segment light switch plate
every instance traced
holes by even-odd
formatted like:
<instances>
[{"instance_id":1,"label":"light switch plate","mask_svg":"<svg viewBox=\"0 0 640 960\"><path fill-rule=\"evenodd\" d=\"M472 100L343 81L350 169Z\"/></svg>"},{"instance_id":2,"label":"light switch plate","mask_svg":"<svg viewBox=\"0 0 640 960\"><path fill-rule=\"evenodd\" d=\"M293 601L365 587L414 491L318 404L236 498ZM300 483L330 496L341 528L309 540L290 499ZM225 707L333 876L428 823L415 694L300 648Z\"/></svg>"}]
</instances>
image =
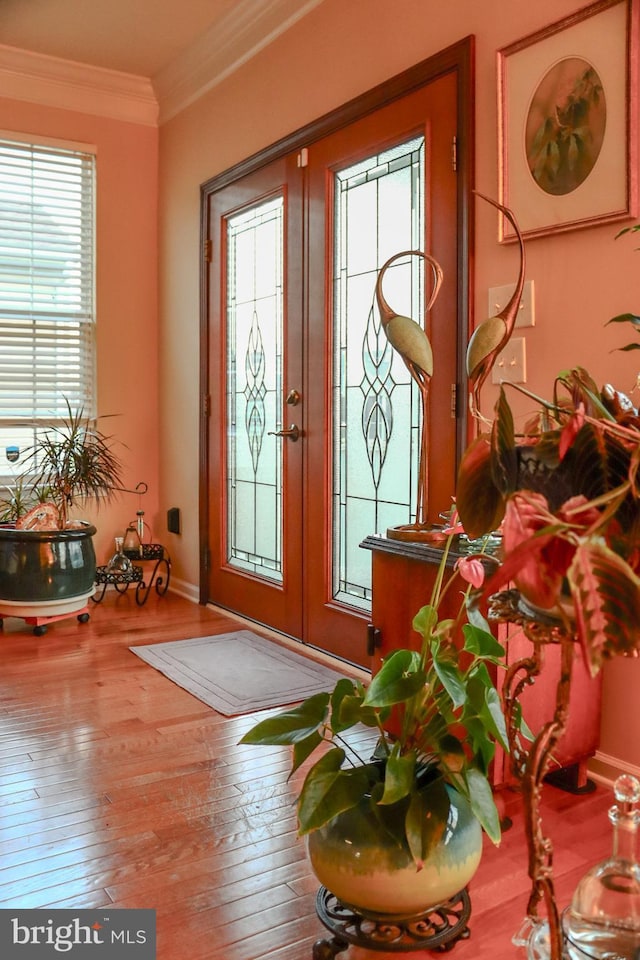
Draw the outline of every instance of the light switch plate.
<instances>
[{"instance_id":1,"label":"light switch plate","mask_svg":"<svg viewBox=\"0 0 640 960\"><path fill-rule=\"evenodd\" d=\"M498 356L492 370L492 382L497 385L502 381L507 381L515 383L526 383L526 342L524 337L512 337L507 346Z\"/></svg>"},{"instance_id":2,"label":"light switch plate","mask_svg":"<svg viewBox=\"0 0 640 960\"><path fill-rule=\"evenodd\" d=\"M535 326L535 293L533 280L526 280L524 286L521 300L515 323L516 327ZM514 283L488 289L488 316L492 317L501 311L508 302L516 287Z\"/></svg>"}]
</instances>

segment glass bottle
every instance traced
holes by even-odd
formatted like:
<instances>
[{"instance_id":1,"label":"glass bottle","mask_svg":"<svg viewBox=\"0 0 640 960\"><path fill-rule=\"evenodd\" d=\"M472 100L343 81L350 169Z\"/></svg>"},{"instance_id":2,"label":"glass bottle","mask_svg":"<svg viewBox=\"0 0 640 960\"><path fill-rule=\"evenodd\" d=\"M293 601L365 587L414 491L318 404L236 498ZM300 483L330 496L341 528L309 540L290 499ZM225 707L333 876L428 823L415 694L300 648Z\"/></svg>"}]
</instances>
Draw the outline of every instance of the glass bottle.
<instances>
[{"instance_id":1,"label":"glass bottle","mask_svg":"<svg viewBox=\"0 0 640 960\"><path fill-rule=\"evenodd\" d=\"M123 546L123 551L126 557L133 559L142 557L142 544L137 528L131 521L125 531Z\"/></svg>"},{"instance_id":2,"label":"glass bottle","mask_svg":"<svg viewBox=\"0 0 640 960\"><path fill-rule=\"evenodd\" d=\"M599 960L640 960L640 866L638 862L638 838L640 823L640 780L625 773L614 782L615 803L609 810L609 818L613 828L613 845L611 857L598 864L586 873L576 888L571 906L562 917L568 957L572 960L594 959Z\"/></svg>"},{"instance_id":3,"label":"glass bottle","mask_svg":"<svg viewBox=\"0 0 640 960\"><path fill-rule=\"evenodd\" d=\"M115 545L116 551L107 565L107 572L111 574L126 574L132 572L132 567L131 560L123 553L124 537L115 537Z\"/></svg>"}]
</instances>

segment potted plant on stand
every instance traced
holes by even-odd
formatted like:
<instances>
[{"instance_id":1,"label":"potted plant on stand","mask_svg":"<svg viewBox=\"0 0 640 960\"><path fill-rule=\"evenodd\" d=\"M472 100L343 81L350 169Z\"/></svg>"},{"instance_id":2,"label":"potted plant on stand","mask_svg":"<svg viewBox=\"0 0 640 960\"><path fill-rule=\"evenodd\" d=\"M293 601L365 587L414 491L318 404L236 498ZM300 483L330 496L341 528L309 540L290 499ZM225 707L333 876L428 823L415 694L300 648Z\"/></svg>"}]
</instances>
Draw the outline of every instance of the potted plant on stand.
<instances>
[{"instance_id":1,"label":"potted plant on stand","mask_svg":"<svg viewBox=\"0 0 640 960\"><path fill-rule=\"evenodd\" d=\"M561 663L554 717L541 729L529 751L522 750L508 721L514 771L522 784L532 886L525 922L513 942L527 948L528 955L559 960L566 955L567 914L560 916L553 887L552 845L542 832L539 813L542 783L566 724L574 651L580 648L591 675L597 675L604 661L615 656L638 656L640 644L640 415L627 396L608 384L600 390L586 370L578 367L558 374L550 400L536 397L515 383L501 387L491 431L475 440L463 456L457 484L457 506L468 534L478 536L501 527L500 567L484 586L495 619L518 624L533 646L532 654L511 667L503 690L508 718L521 690L540 673L546 644L559 644ZM512 388L534 399L539 412L517 433L505 388ZM608 322L629 323L640 332L640 318L626 313ZM593 914L592 944L596 944L595 927L607 928L608 916ZM539 902L546 905L546 921L538 916ZM631 925L638 945L637 916ZM638 349L637 342L622 349Z\"/></svg>"},{"instance_id":2,"label":"potted plant on stand","mask_svg":"<svg viewBox=\"0 0 640 960\"><path fill-rule=\"evenodd\" d=\"M83 609L93 590L96 562L92 538L97 529L86 521L70 519L69 514L77 501L107 502L121 486L121 463L112 448L112 439L100 432L82 410L73 411L67 401L68 414L62 423L45 432L25 457L26 469L5 501L0 526L0 616L15 615L35 624L34 633L44 633L46 628L40 621L70 614Z\"/></svg>"},{"instance_id":3,"label":"potted plant on stand","mask_svg":"<svg viewBox=\"0 0 640 960\"><path fill-rule=\"evenodd\" d=\"M348 679L339 680L334 690L312 696L298 706L258 722L242 739L241 743L292 745L292 774L317 753L321 754L307 771L298 796L297 810L300 835L306 836L311 865L323 888L345 908L375 920L397 923L399 917L414 917L441 905L464 889L481 861L482 828L496 844L500 838L500 822L487 776L497 743L507 750L507 740L499 696L492 675L503 663L504 651L465 592L456 619L439 619L438 610L443 595L456 580L455 574L444 582L450 537L444 548L430 603L418 612L412 625L421 637L419 649L397 649L388 656L368 687ZM485 574L482 562L466 557L457 564L459 572L478 586ZM371 732L360 749L352 740L354 730ZM422 948L432 949L446 941L446 936Z\"/></svg>"}]
</instances>

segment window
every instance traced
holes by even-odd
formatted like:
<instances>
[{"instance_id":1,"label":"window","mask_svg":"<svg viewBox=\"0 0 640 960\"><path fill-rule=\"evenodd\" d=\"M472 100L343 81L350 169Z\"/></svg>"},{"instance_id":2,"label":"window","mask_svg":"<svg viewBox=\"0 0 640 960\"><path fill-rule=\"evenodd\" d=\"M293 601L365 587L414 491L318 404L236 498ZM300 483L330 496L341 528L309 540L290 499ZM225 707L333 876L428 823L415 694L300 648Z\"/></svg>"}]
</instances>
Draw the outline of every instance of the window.
<instances>
[{"instance_id":1,"label":"window","mask_svg":"<svg viewBox=\"0 0 640 960\"><path fill-rule=\"evenodd\" d=\"M86 416L95 417L95 307L94 280L95 156L85 148L18 142L0 135L0 477L7 478L18 472L24 451L31 446L39 433L67 414L67 399L73 409L82 407Z\"/></svg>"},{"instance_id":2,"label":"window","mask_svg":"<svg viewBox=\"0 0 640 960\"><path fill-rule=\"evenodd\" d=\"M380 152L369 153L355 164L334 171L333 340L335 346L333 384L333 598L367 611L371 609L371 559L359 546L368 533L411 522L416 512L415 478L418 471L421 415L418 392L409 371L384 334L373 297L378 269L391 253L424 247L425 219L431 212L425 205L426 150L424 136L418 136ZM393 289L393 305L402 304L402 311L409 317L422 317L424 294L420 281L422 273L408 258L403 267L395 267L386 289Z\"/></svg>"}]
</instances>

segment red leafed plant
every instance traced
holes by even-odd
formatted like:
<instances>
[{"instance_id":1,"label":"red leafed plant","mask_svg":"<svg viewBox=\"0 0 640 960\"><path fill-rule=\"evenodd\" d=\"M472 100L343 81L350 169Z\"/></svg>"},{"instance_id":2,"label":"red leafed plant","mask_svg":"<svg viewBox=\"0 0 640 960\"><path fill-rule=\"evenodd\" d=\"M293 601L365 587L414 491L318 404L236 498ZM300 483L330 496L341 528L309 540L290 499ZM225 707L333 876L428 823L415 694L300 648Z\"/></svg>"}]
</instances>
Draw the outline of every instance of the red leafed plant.
<instances>
[{"instance_id":1,"label":"red leafed plant","mask_svg":"<svg viewBox=\"0 0 640 960\"><path fill-rule=\"evenodd\" d=\"M525 599L543 609L571 617L590 669L595 673L606 658L619 654L637 655L640 645L640 414L627 397L608 385L600 391L586 370L576 367L557 376L551 402L537 398L541 411L517 437L505 389L501 388L490 433L479 436L465 452L458 477L457 508L467 534L475 538L502 526L502 564L485 589L488 593L512 581ZM630 322L640 330L640 318L626 314L613 320ZM523 388L508 384L529 395Z\"/></svg>"}]
</instances>

